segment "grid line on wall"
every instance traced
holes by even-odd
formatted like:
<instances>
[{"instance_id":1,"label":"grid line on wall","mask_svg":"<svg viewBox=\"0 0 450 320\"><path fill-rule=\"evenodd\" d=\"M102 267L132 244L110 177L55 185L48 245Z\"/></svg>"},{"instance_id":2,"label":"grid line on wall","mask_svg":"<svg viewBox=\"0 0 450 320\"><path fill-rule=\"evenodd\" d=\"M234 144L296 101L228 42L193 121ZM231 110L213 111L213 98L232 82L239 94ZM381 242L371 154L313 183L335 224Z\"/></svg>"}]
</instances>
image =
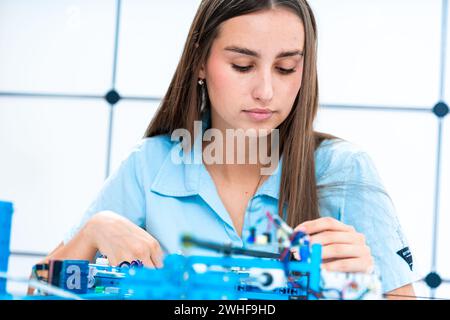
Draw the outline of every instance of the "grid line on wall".
<instances>
[{"instance_id":1,"label":"grid line on wall","mask_svg":"<svg viewBox=\"0 0 450 320\"><path fill-rule=\"evenodd\" d=\"M444 101L445 97L446 72L447 58L447 48L448 26L448 0L442 0L441 27L441 33L440 68L440 77L439 82L440 86L439 97L440 101Z\"/></svg>"},{"instance_id":2,"label":"grid line on wall","mask_svg":"<svg viewBox=\"0 0 450 320\"><path fill-rule=\"evenodd\" d=\"M441 184L442 138L443 117L436 113L438 117L437 143L436 166L435 181L434 206L432 231L433 239L431 245L432 256L431 267L431 271L425 279L425 281L430 288L430 295L433 299L436 293L436 289L442 282L442 281L436 270L437 264L438 235L439 229L440 199L441 194L440 190ZM440 90L439 95L439 99L441 103L445 100L445 83L446 71L447 53L448 19L448 0L442 0L441 15L441 33L440 56L440 73L439 86ZM430 281L430 279L436 280L436 282ZM429 277L432 275L436 275L436 277ZM444 116L448 113L448 106L447 108L447 112Z\"/></svg>"}]
</instances>

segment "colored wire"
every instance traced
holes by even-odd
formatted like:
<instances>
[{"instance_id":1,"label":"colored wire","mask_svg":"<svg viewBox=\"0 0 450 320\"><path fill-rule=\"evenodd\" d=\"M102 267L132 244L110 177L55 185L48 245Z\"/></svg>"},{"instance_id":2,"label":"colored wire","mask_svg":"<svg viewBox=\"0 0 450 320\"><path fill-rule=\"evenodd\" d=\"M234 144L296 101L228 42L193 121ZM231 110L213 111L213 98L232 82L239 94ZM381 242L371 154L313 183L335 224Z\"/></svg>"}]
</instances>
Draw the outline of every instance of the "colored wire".
<instances>
[{"instance_id":1,"label":"colored wire","mask_svg":"<svg viewBox=\"0 0 450 320\"><path fill-rule=\"evenodd\" d=\"M382 295L385 297L390 297L388 296L395 297L412 298L418 299L435 300L450 300L450 298L441 298L431 297L415 296L409 295L391 294L386 293Z\"/></svg>"},{"instance_id":2,"label":"colored wire","mask_svg":"<svg viewBox=\"0 0 450 320\"><path fill-rule=\"evenodd\" d=\"M222 244L208 241L200 240L193 237L189 235L183 235L182 238L182 242L185 247L188 247L192 245L205 249L213 250L226 255L233 255L231 254L263 258L279 259L279 254L268 252L247 249L238 247L234 247L231 245Z\"/></svg>"},{"instance_id":3,"label":"colored wire","mask_svg":"<svg viewBox=\"0 0 450 320\"><path fill-rule=\"evenodd\" d=\"M61 298L73 300L85 300L77 295L52 285L50 285L40 281L32 279L15 277L8 274L4 272L0 272L0 278L3 278L9 281L17 282L22 283L27 283L31 287Z\"/></svg>"}]
</instances>

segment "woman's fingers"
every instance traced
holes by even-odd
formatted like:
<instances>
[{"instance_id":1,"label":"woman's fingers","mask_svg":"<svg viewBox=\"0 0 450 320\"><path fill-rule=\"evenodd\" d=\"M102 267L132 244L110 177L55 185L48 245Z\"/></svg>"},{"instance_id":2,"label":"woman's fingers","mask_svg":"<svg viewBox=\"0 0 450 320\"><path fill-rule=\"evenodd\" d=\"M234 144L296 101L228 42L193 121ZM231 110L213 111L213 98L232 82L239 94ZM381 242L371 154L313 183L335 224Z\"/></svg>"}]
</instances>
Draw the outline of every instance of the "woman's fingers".
<instances>
[{"instance_id":1,"label":"woman's fingers","mask_svg":"<svg viewBox=\"0 0 450 320\"><path fill-rule=\"evenodd\" d=\"M163 252L160 245L157 241L154 241L150 246L150 257L153 264L156 268L162 268L163 266Z\"/></svg>"},{"instance_id":2,"label":"woman's fingers","mask_svg":"<svg viewBox=\"0 0 450 320\"><path fill-rule=\"evenodd\" d=\"M361 245L365 244L365 240L362 234L339 231L326 231L318 233L310 236L310 242L320 244L324 246L331 244L361 244Z\"/></svg>"},{"instance_id":3,"label":"woman's fingers","mask_svg":"<svg viewBox=\"0 0 450 320\"><path fill-rule=\"evenodd\" d=\"M347 258L349 259L344 259L332 260L328 262L322 264L322 268L328 271L337 272L367 272L367 273L371 272L373 268L373 264L371 260L359 258Z\"/></svg>"},{"instance_id":4,"label":"woman's fingers","mask_svg":"<svg viewBox=\"0 0 450 320\"><path fill-rule=\"evenodd\" d=\"M103 211L95 215L92 219L91 225L95 225L97 231L94 243L97 249L108 256L110 264L116 266L124 261L131 262L134 260L141 260L144 266L151 268L162 267L163 252L158 241L142 228L124 217L111 211Z\"/></svg>"},{"instance_id":5,"label":"woman's fingers","mask_svg":"<svg viewBox=\"0 0 450 320\"><path fill-rule=\"evenodd\" d=\"M311 243L322 244L322 266L330 271L349 272L367 272L368 269L373 266L373 258L370 249L366 244L366 240L363 234L357 232L353 226L347 225L331 217L325 217L314 220L305 222L299 225L294 230L301 231L309 235Z\"/></svg>"},{"instance_id":6,"label":"woman's fingers","mask_svg":"<svg viewBox=\"0 0 450 320\"><path fill-rule=\"evenodd\" d=\"M135 254L136 254L146 267L153 268L162 268L163 253L164 254L158 241L145 231L141 229L139 232L140 240L140 244L137 246Z\"/></svg>"},{"instance_id":7,"label":"woman's fingers","mask_svg":"<svg viewBox=\"0 0 450 320\"><path fill-rule=\"evenodd\" d=\"M163 263L164 253L158 241L154 238L148 234L144 234L139 237L131 244L131 242L128 246L124 246L125 250L121 250L121 253L116 253L116 257L120 257L118 259L109 260L112 265L117 265L124 261L132 262L134 260L141 260L144 266L150 268L163 268ZM132 249L125 249L130 248Z\"/></svg>"},{"instance_id":8,"label":"woman's fingers","mask_svg":"<svg viewBox=\"0 0 450 320\"><path fill-rule=\"evenodd\" d=\"M153 258L156 253L159 246L158 242L154 238L147 234L147 235L143 236L137 238L133 244L129 244L131 248L126 256L128 260L124 260L131 263L134 260L141 260L144 266L150 268L154 268L157 266Z\"/></svg>"},{"instance_id":9,"label":"woman's fingers","mask_svg":"<svg viewBox=\"0 0 450 320\"><path fill-rule=\"evenodd\" d=\"M331 244L333 245L322 246L322 259L339 259L346 258L365 257L370 255L370 249L366 246L347 244Z\"/></svg>"},{"instance_id":10,"label":"woman's fingers","mask_svg":"<svg viewBox=\"0 0 450 320\"><path fill-rule=\"evenodd\" d=\"M150 251L145 252L147 253L142 253L138 255L136 254L131 256L129 255L124 256L118 260L121 260L115 264L111 263L111 265L119 266L120 263L125 261L130 263L130 265L132 261L138 260L142 261L142 263L145 267L150 268L155 268L155 265L150 255Z\"/></svg>"},{"instance_id":11,"label":"woman's fingers","mask_svg":"<svg viewBox=\"0 0 450 320\"><path fill-rule=\"evenodd\" d=\"M121 263L126 261L131 263L132 260L134 260L133 256L123 253L124 254L112 255L108 255L108 261L111 266L114 266L119 267Z\"/></svg>"},{"instance_id":12,"label":"woman's fingers","mask_svg":"<svg viewBox=\"0 0 450 320\"><path fill-rule=\"evenodd\" d=\"M146 251L148 252L144 254L142 252L141 254L127 255L120 256L119 258L114 258L110 259L108 258L111 265L114 266L118 266L123 262L127 262L131 264L132 261L138 260L142 261L142 263L145 267L150 268L155 268L155 264L152 259L150 253L150 251Z\"/></svg>"},{"instance_id":13,"label":"woman's fingers","mask_svg":"<svg viewBox=\"0 0 450 320\"><path fill-rule=\"evenodd\" d=\"M290 251L293 255L294 259L300 261L301 259L301 258L297 249L293 248L291 248Z\"/></svg>"},{"instance_id":14,"label":"woman's fingers","mask_svg":"<svg viewBox=\"0 0 450 320\"><path fill-rule=\"evenodd\" d=\"M142 262L145 267L150 268L155 268L155 265L150 255L148 255L140 260L142 261Z\"/></svg>"},{"instance_id":15,"label":"woman's fingers","mask_svg":"<svg viewBox=\"0 0 450 320\"><path fill-rule=\"evenodd\" d=\"M299 225L294 229L297 231L301 231L311 235L321 232L326 231L340 231L353 232L356 230L351 226L347 225L333 218L329 217L325 217L314 220L307 221Z\"/></svg>"}]
</instances>

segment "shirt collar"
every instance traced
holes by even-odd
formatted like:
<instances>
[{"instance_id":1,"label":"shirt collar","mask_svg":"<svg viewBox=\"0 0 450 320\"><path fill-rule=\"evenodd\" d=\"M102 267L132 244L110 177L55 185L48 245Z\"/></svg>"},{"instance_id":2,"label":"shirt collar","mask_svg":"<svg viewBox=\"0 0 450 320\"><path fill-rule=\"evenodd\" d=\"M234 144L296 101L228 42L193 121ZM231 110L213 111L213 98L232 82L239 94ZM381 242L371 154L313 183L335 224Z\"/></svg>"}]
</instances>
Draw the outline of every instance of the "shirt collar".
<instances>
[{"instance_id":1,"label":"shirt collar","mask_svg":"<svg viewBox=\"0 0 450 320\"><path fill-rule=\"evenodd\" d=\"M199 194L199 189L204 185L202 182L208 173L204 165L205 164L183 164L185 163L177 164L173 163L171 153L181 149L178 143L173 146L171 151L167 156L156 177L151 187L151 190L168 196L181 197L190 196ZM257 191L255 196L262 195L266 195L279 200L279 188L281 180L282 162L281 158L273 174L269 176L263 184ZM193 152L198 152L193 148Z\"/></svg>"},{"instance_id":2,"label":"shirt collar","mask_svg":"<svg viewBox=\"0 0 450 320\"><path fill-rule=\"evenodd\" d=\"M200 189L209 185L206 180L210 177L203 163L199 164L194 161L191 163L174 163L172 155L181 150L181 142L174 142L173 146L164 161L151 187L152 191L168 196L181 197L196 195L200 194ZM266 195L278 200L279 198L279 189L281 180L282 164L282 156L275 170L257 191L255 197L261 195ZM193 147L190 151L190 159L202 159L202 137L204 132L210 125L210 115L208 111L202 118L202 134L197 136Z\"/></svg>"},{"instance_id":3,"label":"shirt collar","mask_svg":"<svg viewBox=\"0 0 450 320\"><path fill-rule=\"evenodd\" d=\"M151 187L152 191L168 196L179 197L184 197L198 194L202 168L203 164L197 164L194 162L190 164L187 164L183 162L179 163L174 162L172 154L179 154L181 147L181 142L174 142L172 147L165 159ZM199 152L195 146L191 150L189 156L193 159L195 159L191 157Z\"/></svg>"}]
</instances>

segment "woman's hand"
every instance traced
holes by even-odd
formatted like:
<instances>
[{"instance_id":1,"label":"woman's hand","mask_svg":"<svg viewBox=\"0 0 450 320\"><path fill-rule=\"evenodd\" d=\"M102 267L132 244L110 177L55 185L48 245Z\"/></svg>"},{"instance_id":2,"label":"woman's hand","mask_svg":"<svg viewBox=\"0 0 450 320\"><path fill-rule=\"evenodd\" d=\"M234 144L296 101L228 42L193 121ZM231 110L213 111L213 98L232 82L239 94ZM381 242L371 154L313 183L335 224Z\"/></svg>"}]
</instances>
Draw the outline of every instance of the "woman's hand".
<instances>
[{"instance_id":1,"label":"woman's hand","mask_svg":"<svg viewBox=\"0 0 450 320\"><path fill-rule=\"evenodd\" d=\"M86 233L91 240L94 247L107 257L111 265L116 266L123 261L141 260L145 266L161 268L163 255L159 242L144 230L127 219L111 211L103 211L93 216L86 225Z\"/></svg>"},{"instance_id":2,"label":"woman's hand","mask_svg":"<svg viewBox=\"0 0 450 320\"><path fill-rule=\"evenodd\" d=\"M312 244L316 243L322 245L322 267L326 270L340 272L371 272L373 268L374 262L370 249L366 244L365 238L363 234L357 232L352 226L346 225L335 219L327 217L305 222L299 225L294 230L301 231L309 235Z\"/></svg>"}]
</instances>

